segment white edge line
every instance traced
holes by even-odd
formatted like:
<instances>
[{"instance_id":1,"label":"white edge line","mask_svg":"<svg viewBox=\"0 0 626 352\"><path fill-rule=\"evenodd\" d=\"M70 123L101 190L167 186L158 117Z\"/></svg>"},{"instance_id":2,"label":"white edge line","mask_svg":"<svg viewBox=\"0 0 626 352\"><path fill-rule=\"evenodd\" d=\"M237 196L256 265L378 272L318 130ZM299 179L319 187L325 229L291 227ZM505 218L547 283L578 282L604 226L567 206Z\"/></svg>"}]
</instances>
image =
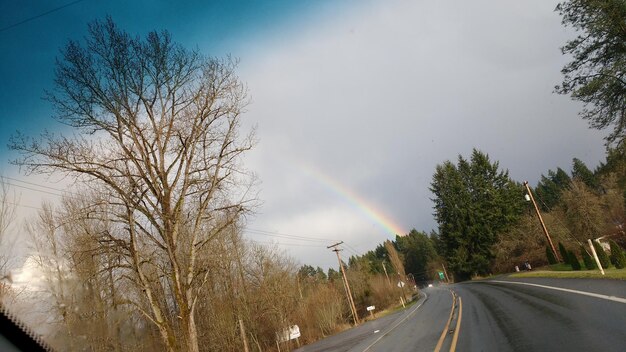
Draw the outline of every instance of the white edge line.
<instances>
[{"instance_id":1,"label":"white edge line","mask_svg":"<svg viewBox=\"0 0 626 352\"><path fill-rule=\"evenodd\" d=\"M583 291L576 290L557 287L543 285L523 282L515 281L506 281L494 280L484 281L487 283L492 282L499 283L514 284L532 286L548 289L567 292L598 298L607 300L626 304L626 298L617 297Z\"/></svg>"},{"instance_id":2,"label":"white edge line","mask_svg":"<svg viewBox=\"0 0 626 352\"><path fill-rule=\"evenodd\" d=\"M397 323L387 331L385 332L377 339L363 350L363 352L367 351L384 337L405 321L412 315L417 311L417 309L421 307L428 297L426 293L422 292L424 295L424 301L418 305L415 309L407 314L402 320Z\"/></svg>"}]
</instances>

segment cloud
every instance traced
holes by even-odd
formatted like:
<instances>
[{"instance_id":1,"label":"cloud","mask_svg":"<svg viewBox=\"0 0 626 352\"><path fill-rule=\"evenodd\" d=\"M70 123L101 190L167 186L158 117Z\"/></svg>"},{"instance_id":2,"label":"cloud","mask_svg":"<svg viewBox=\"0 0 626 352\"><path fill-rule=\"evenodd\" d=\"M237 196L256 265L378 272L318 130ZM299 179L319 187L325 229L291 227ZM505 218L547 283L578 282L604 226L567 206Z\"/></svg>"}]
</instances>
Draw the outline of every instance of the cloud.
<instances>
[{"instance_id":1,"label":"cloud","mask_svg":"<svg viewBox=\"0 0 626 352\"><path fill-rule=\"evenodd\" d=\"M474 146L488 153L518 180L537 181L542 173L557 166L568 168L572 157L580 157L593 167L603 156L602 133L589 130L576 114L581 107L569 99L552 93L554 85L560 82L560 69L567 60L558 49L571 34L562 29L559 16L552 11L557 3L540 1L511 4L480 2L448 4L397 0L393 1L368 2L345 13L330 15L313 24L293 28L293 32L256 42L242 52L241 76L249 85L253 100L247 118L259 126L260 146L248 157L248 165L259 173L265 205L251 226L260 226L301 235L323 223L319 231L324 234L340 234L340 238L353 243L367 238L370 250L383 240L379 228L368 226L370 219L346 205L346 200L320 188L298 170L298 163L311 164L397 220L407 232L413 227L425 230L435 229L428 187L435 165L460 154L468 155ZM308 250L305 254L292 250L305 262L331 253ZM345 230L345 219L349 219L351 230ZM343 216L333 216L340 208Z\"/></svg>"},{"instance_id":2,"label":"cloud","mask_svg":"<svg viewBox=\"0 0 626 352\"><path fill-rule=\"evenodd\" d=\"M21 267L12 271L11 274L12 287L18 292L24 291L31 292L39 292L45 289L46 285L47 285L45 271L33 256L29 256L25 261Z\"/></svg>"},{"instance_id":3,"label":"cloud","mask_svg":"<svg viewBox=\"0 0 626 352\"><path fill-rule=\"evenodd\" d=\"M343 240L349 245L343 255L365 252L392 235L355 204L304 171L302 165L310 165L357 196L361 203L368 205L408 232L412 228L429 231L437 226L432 217L429 185L435 165L461 154L468 156L474 146L489 154L517 180L536 183L542 173L560 166L568 169L573 157L581 158L592 168L605 156L601 132L590 130L577 114L581 106L566 97L553 94L553 87L561 81L560 68L568 61L558 50L573 34L562 27L558 16L553 10L557 2L541 0L517 2L474 1L449 3L401 0L374 0L337 2L307 2L307 13L292 12L289 20L261 20L264 28L256 30L252 22L255 11L233 23L247 23L246 28L230 32L227 21L206 21L206 17L181 24L171 15L163 24L194 40L207 40L198 44L200 48L224 47L241 59L239 75L249 85L252 101L247 111L245 129L257 124L260 143L246 158L246 167L258 173L261 181L260 197L264 203L249 227L294 235ZM332 266L336 259L323 242L318 248L281 245L303 263ZM39 207L42 196L54 201L60 197L21 188L23 206ZM136 19L133 12L124 7L116 10L130 27L160 27ZM280 238L267 239L257 233L248 235L255 240L288 242ZM51 184L54 188L64 189L64 184ZM7 124L5 130L13 130L13 124ZM34 89L30 83L22 91ZM32 116L48 115L40 111ZM22 211L35 211L22 206Z\"/></svg>"}]
</instances>

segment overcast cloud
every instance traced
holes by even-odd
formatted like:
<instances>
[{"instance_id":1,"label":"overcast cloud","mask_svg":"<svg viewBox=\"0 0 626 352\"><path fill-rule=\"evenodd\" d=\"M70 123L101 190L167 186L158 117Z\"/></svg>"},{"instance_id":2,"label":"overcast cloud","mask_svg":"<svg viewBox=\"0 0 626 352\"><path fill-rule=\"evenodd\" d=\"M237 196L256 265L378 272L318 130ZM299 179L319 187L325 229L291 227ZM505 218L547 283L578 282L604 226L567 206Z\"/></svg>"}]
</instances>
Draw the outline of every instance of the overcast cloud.
<instances>
[{"instance_id":1,"label":"overcast cloud","mask_svg":"<svg viewBox=\"0 0 626 352\"><path fill-rule=\"evenodd\" d=\"M561 26L559 16L553 12L555 1L505 2L492 1L451 3L401 0L374 2L350 12L331 16L280 39L261 43L242 56L242 76L249 84L253 99L248 118L258 124L261 144L249 157L249 166L257 171L263 183L261 197L266 202L251 227L298 235L313 235L342 239L361 253L392 236L344 199L301 171L300 164L312 165L369 201L408 232L412 228L429 231L435 227L428 188L436 164L470 153L474 147L488 153L517 180L536 183L541 173L557 166L568 168L574 156L594 167L604 156L602 133L590 130L576 114L581 107L569 98L551 93L560 80L560 69L567 60L558 49L572 34ZM328 250L288 246L289 251L305 263L332 265L334 256Z\"/></svg>"},{"instance_id":2,"label":"overcast cloud","mask_svg":"<svg viewBox=\"0 0 626 352\"><path fill-rule=\"evenodd\" d=\"M333 239L347 242L345 255L366 252L393 235L365 211L309 170L322 174L407 232L412 228L428 231L435 228L428 186L436 165L460 154L467 156L474 147L486 152L518 181L528 180L535 185L542 173L560 166L569 170L572 157L578 157L594 168L604 156L602 133L590 130L577 114L581 107L567 97L553 94L554 86L560 82L560 69L567 60L558 50L573 33L562 28L558 14L554 13L555 1L503 2L499 1L445 2L390 0L345 3L334 11L321 11L316 15L297 16L275 30L240 37L228 46L241 60L239 74L249 86L252 102L246 115L246 127L258 126L259 146L246 157L247 167L257 173L261 181L260 196L263 203L249 223L251 229L326 239L320 242L268 237L250 231L247 236L260 242L276 242L302 263L326 267L336 265L334 254L325 248Z\"/></svg>"}]
</instances>

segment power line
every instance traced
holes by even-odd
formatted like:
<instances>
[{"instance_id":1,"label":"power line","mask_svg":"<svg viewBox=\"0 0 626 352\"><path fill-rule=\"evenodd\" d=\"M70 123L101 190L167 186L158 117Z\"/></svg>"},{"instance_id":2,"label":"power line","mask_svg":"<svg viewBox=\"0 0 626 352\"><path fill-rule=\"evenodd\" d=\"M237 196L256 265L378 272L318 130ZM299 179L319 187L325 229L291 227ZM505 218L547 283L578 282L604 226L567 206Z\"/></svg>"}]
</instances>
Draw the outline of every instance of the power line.
<instances>
[{"instance_id":1,"label":"power line","mask_svg":"<svg viewBox=\"0 0 626 352\"><path fill-rule=\"evenodd\" d=\"M48 186L41 185L36 183L25 181L5 176L0 176L0 179L7 179L13 181L22 183L35 186L42 188L48 189L60 192L62 192L73 193L62 189Z\"/></svg>"},{"instance_id":2,"label":"power line","mask_svg":"<svg viewBox=\"0 0 626 352\"><path fill-rule=\"evenodd\" d=\"M319 245L304 244L292 243L276 242L272 242L258 241L249 239L249 241L250 241L254 243L266 245L278 245L291 246L306 247L323 248L327 246L321 244Z\"/></svg>"},{"instance_id":3,"label":"power line","mask_svg":"<svg viewBox=\"0 0 626 352\"><path fill-rule=\"evenodd\" d=\"M323 238L289 234L257 229L248 228L244 232L252 234L299 241L316 242L324 242L335 241L335 239ZM40 185L38 184L9 177L1 177L5 179L55 191L60 192L65 192L68 194L77 194L72 192L66 191L58 188ZM318 248L325 247L325 245L310 245L295 243L273 242L263 242L250 239L252 241L259 244L310 247L314 247ZM61 197L68 195L65 195L34 188L5 181L5 183L12 186ZM344 243L348 251L358 257L359 253L351 246L345 243ZM41 208L8 202L11 204L37 210L41 210Z\"/></svg>"},{"instance_id":4,"label":"power line","mask_svg":"<svg viewBox=\"0 0 626 352\"><path fill-rule=\"evenodd\" d=\"M57 7L42 13L25 19L13 24L0 28L0 33L18 26L29 22L60 10L84 1L85 0L76 0L71 2Z\"/></svg>"},{"instance_id":5,"label":"power line","mask_svg":"<svg viewBox=\"0 0 626 352\"><path fill-rule=\"evenodd\" d=\"M360 254L358 254L357 250L353 247L344 242L343 244L346 246L346 249L356 256L360 256Z\"/></svg>"},{"instance_id":6,"label":"power line","mask_svg":"<svg viewBox=\"0 0 626 352\"><path fill-rule=\"evenodd\" d=\"M298 240L306 241L319 242L329 242L336 241L336 239L320 238L319 237L307 236L289 234L276 232L257 229L247 228L246 231L247 232L260 235L272 237L282 238Z\"/></svg>"},{"instance_id":7,"label":"power line","mask_svg":"<svg viewBox=\"0 0 626 352\"><path fill-rule=\"evenodd\" d=\"M327 242L331 239L325 239L321 238L304 236L298 235L293 235L257 229L246 229L245 232L249 234L261 235L266 236L278 238L289 239L298 241L321 242ZM292 243L287 243L277 242L277 244L282 245L300 246L309 247L319 247L324 245L311 245ZM360 255L355 249L344 242L343 244L345 245L347 250L353 254L354 256L359 257ZM252 240L250 240L257 243L270 244L275 244L270 242L263 242Z\"/></svg>"},{"instance_id":8,"label":"power line","mask_svg":"<svg viewBox=\"0 0 626 352\"><path fill-rule=\"evenodd\" d=\"M22 185L15 184L10 182L4 182L7 184L11 186L17 187L34 191L44 193L61 197L64 195L56 193L48 191L42 190L37 189Z\"/></svg>"},{"instance_id":9,"label":"power line","mask_svg":"<svg viewBox=\"0 0 626 352\"><path fill-rule=\"evenodd\" d=\"M582 245L583 244L579 240L575 238L567 226L561 221L557 215L553 215L552 218L554 218L562 227L565 231L566 235L570 237L573 241L578 243ZM537 195L537 197L544 206L546 209L550 209L547 205L539 195ZM550 213L549 211L546 213Z\"/></svg>"},{"instance_id":10,"label":"power line","mask_svg":"<svg viewBox=\"0 0 626 352\"><path fill-rule=\"evenodd\" d=\"M29 208L37 210L44 210L41 208L33 206L25 205L18 203L11 202L9 201L4 201L8 204L15 205L15 206L19 206L27 208Z\"/></svg>"}]
</instances>

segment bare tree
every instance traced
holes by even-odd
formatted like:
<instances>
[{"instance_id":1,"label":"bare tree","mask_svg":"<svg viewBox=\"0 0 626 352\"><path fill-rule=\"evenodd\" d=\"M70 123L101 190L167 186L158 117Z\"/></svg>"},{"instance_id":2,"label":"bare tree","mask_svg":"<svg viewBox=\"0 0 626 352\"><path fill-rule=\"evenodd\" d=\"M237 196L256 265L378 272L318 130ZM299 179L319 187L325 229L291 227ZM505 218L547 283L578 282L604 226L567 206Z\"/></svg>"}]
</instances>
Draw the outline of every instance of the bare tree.
<instances>
[{"instance_id":1,"label":"bare tree","mask_svg":"<svg viewBox=\"0 0 626 352\"><path fill-rule=\"evenodd\" d=\"M72 350L111 351L136 350L142 345L146 348L144 338L137 333L138 327L146 323L144 319L127 305L121 303L137 294L136 287L123 284L120 274L127 272L116 268L110 263L121 258L97 242L98 237L92 234L107 230L108 222L102 222L86 217L84 200L64 198L62 204L55 208L48 204L43 204L38 216L27 223L25 228L31 237L32 252L29 259L43 275L45 281L37 291L32 293L31 299L38 302L38 308L46 316L43 321L38 322L49 343L61 350L67 349Z\"/></svg>"},{"instance_id":2,"label":"bare tree","mask_svg":"<svg viewBox=\"0 0 626 352\"><path fill-rule=\"evenodd\" d=\"M11 281L9 271L11 267L11 263L14 258L11 254L15 243L15 237L10 231L15 220L17 200L15 195L11 191L8 184L5 182L4 178L0 176L0 298L4 297L10 290L9 284L7 282Z\"/></svg>"},{"instance_id":3,"label":"bare tree","mask_svg":"<svg viewBox=\"0 0 626 352\"><path fill-rule=\"evenodd\" d=\"M180 350L199 351L195 315L199 293L212 270L199 266L198 259L208 248L211 240L248 210L254 200L250 193L253 179L241 166L240 156L254 145L252 133L242 138L239 134L241 113L247 102L246 90L234 72L235 64L231 59L221 60L205 57L196 51L190 51L173 42L167 32L151 32L145 38L133 37L118 29L109 17L106 21L96 21L89 26L89 36L82 44L71 40L64 49L62 59L57 61L55 90L46 95L58 111L57 120L74 128L74 134L60 135L46 132L39 139L18 135L11 139L11 147L21 153L15 164L25 167L26 173L62 173L99 191L102 196L85 207L85 216L101 219L108 218L117 225L114 229L92 234L101 247L123 258L110 266L129 271L123 277L137 287L142 294L131 302L158 330L163 343L168 351Z\"/></svg>"}]
</instances>

